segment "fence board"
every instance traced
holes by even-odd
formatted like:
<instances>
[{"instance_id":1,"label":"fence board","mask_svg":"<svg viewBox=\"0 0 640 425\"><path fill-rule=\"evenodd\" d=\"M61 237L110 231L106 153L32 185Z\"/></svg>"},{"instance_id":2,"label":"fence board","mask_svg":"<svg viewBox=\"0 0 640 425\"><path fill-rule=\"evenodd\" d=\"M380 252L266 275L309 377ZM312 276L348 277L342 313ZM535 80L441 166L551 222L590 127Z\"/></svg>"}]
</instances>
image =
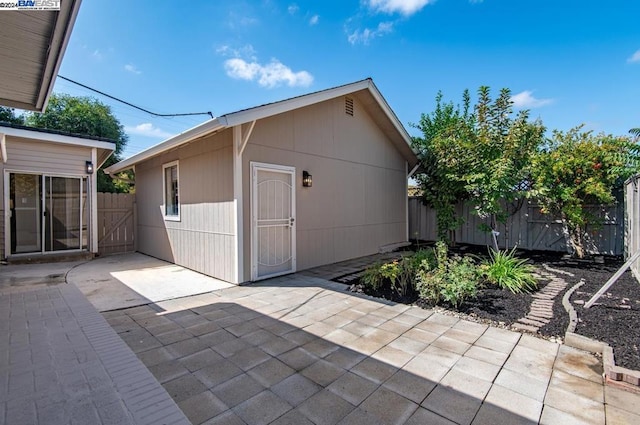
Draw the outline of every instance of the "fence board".
<instances>
[{"instance_id":1,"label":"fence board","mask_svg":"<svg viewBox=\"0 0 640 425\"><path fill-rule=\"evenodd\" d=\"M128 194L98 193L98 250L100 254L108 254L121 253L135 251L135 237L136 217L135 210L136 206L135 201L135 195Z\"/></svg>"},{"instance_id":2,"label":"fence board","mask_svg":"<svg viewBox=\"0 0 640 425\"><path fill-rule=\"evenodd\" d=\"M511 248L515 246L522 249L563 252L567 252L567 242L560 221L541 213L540 206L530 201L523 204L521 208L509 217L506 224L498 224L498 243L500 248ZM624 252L624 204L610 206L587 206L590 212L604 219L603 225L599 228L587 227L586 249L589 254L622 255ZM432 241L437 240L436 214L434 210L424 205L419 197L409 197L409 237ZM456 207L457 214L464 219L464 223L455 232L456 242L478 245L492 245L491 235L478 229L481 224L489 225L488 221L473 214L473 205L461 202ZM635 242L637 244L640 249L640 242ZM640 236L636 236L636 241Z\"/></svg>"}]
</instances>

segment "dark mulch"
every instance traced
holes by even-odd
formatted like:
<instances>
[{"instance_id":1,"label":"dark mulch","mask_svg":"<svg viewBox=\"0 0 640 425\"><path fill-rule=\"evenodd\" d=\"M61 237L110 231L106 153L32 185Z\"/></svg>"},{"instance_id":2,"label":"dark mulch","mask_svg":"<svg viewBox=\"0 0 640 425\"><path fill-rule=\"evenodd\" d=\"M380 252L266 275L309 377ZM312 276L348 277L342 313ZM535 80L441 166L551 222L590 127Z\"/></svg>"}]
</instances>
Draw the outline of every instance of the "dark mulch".
<instances>
[{"instance_id":1,"label":"dark mulch","mask_svg":"<svg viewBox=\"0 0 640 425\"><path fill-rule=\"evenodd\" d=\"M548 338L563 338L569 324L569 317L562 304L563 294L582 279L587 282L572 295L571 300L578 314L579 322L575 333L607 343L613 347L616 365L640 371L640 285L630 272L625 273L591 309L584 309L583 305L615 272L623 263L617 258L605 258L605 265L587 261L579 262L568 260L561 254L534 252L521 253L540 268L544 262L553 268L571 273L575 276L560 275L568 284L566 290L559 294L553 303L554 318L546 325L539 330L539 335ZM479 290L477 299L468 301L456 309L449 306L444 306L450 313L474 320L506 327L528 314L532 299L531 294L513 294L508 291L495 288L484 288ZM418 298L418 294L414 292L403 298L389 289L369 293L355 280L351 286L352 291L365 292L370 295L408 304L414 303L424 308L433 307ZM475 247L462 247L456 250L458 254L482 255L483 248ZM543 280L539 285L538 290L542 289L548 282Z\"/></svg>"},{"instance_id":2,"label":"dark mulch","mask_svg":"<svg viewBox=\"0 0 640 425\"><path fill-rule=\"evenodd\" d=\"M583 277L586 283L577 290L570 299L578 315L579 321L575 333L607 343L613 347L616 365L635 370L640 370L640 284L629 271L622 275L618 281L589 309L584 309L583 305L598 291L615 272L618 268L586 268L582 267L573 271L577 277Z\"/></svg>"}]
</instances>

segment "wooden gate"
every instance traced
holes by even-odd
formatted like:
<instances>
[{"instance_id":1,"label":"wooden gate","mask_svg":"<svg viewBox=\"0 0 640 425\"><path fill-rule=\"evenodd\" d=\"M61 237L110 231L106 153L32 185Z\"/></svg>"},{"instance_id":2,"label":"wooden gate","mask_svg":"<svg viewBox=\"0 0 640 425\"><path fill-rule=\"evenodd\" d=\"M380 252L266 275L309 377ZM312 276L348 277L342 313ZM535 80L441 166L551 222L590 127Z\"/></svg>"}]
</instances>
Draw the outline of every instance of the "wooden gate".
<instances>
[{"instance_id":1,"label":"wooden gate","mask_svg":"<svg viewBox=\"0 0 640 425\"><path fill-rule=\"evenodd\" d=\"M100 255L130 252L135 251L136 204L135 203L135 194L98 193L98 251Z\"/></svg>"}]
</instances>

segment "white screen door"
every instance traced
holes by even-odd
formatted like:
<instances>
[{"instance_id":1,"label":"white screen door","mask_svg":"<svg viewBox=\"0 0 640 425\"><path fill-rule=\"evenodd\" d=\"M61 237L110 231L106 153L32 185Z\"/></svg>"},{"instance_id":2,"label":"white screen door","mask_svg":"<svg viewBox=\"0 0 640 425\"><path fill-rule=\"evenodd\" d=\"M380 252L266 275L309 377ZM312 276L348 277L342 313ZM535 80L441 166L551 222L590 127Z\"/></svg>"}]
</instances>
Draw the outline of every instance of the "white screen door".
<instances>
[{"instance_id":1,"label":"white screen door","mask_svg":"<svg viewBox=\"0 0 640 425\"><path fill-rule=\"evenodd\" d=\"M257 280L293 272L296 270L295 247L295 168L266 164L252 163L252 247L252 279Z\"/></svg>"}]
</instances>

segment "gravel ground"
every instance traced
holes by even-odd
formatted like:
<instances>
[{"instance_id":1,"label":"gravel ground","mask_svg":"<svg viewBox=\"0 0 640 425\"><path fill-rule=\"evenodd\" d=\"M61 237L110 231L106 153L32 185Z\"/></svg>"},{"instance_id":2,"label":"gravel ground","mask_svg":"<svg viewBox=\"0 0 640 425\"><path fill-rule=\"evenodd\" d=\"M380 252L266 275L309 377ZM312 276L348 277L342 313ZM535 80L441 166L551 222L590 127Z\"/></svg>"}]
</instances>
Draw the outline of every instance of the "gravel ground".
<instances>
[{"instance_id":1,"label":"gravel ground","mask_svg":"<svg viewBox=\"0 0 640 425\"><path fill-rule=\"evenodd\" d=\"M541 267L543 263L574 275L559 274L568 284L566 289L556 297L553 308L554 318L538 331L540 337L563 340L569 321L569 317L562 304L562 298L567 291L583 279L585 283L572 296L570 300L578 314L579 322L575 332L584 336L608 343L613 347L616 365L640 371L640 284L630 272L625 273L591 309L584 309L583 305L616 271L622 264L619 260L609 259L605 265L586 262L576 262L563 259L561 255L542 253L523 253L523 256L528 256L536 266ZM507 327L528 313L532 300L531 294L513 294L508 291L492 288L486 288L479 290L477 299L466 302L456 310L445 306L445 312L476 321L494 324L501 327ZM399 302L414 303L425 308L432 307L418 299L416 293L402 299L388 291L368 294ZM355 282L350 282L352 291L364 292L362 286ZM548 284L546 280L539 283L538 291Z\"/></svg>"}]
</instances>

